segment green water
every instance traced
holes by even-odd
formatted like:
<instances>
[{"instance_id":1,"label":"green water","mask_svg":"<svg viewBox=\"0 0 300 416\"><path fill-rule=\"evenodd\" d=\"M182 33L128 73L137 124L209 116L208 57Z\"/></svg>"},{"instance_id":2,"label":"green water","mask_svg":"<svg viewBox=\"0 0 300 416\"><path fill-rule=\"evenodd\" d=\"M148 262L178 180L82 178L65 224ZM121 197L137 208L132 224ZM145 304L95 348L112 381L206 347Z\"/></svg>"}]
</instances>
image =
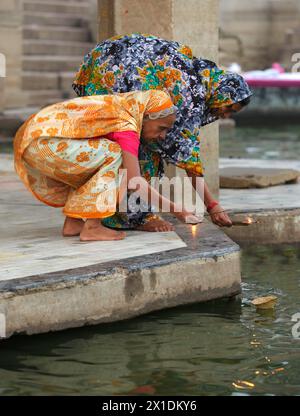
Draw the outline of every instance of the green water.
<instances>
[{"instance_id":1,"label":"green water","mask_svg":"<svg viewBox=\"0 0 300 416\"><path fill-rule=\"evenodd\" d=\"M29 337L21 336L0 342L0 395L76 395L80 394L95 395L143 394L164 395L300 395L300 339L293 338L291 316L300 311L300 245L266 246L242 249L242 262L243 289L241 299L234 301L222 300L169 309L122 322ZM249 301L255 297L274 293L278 298L278 303L274 311L257 312Z\"/></svg>"},{"instance_id":2,"label":"green water","mask_svg":"<svg viewBox=\"0 0 300 416\"><path fill-rule=\"evenodd\" d=\"M234 129L220 129L220 156L223 157L266 159L264 160L277 159L300 159L300 125L292 125L273 128L238 127Z\"/></svg>"}]
</instances>

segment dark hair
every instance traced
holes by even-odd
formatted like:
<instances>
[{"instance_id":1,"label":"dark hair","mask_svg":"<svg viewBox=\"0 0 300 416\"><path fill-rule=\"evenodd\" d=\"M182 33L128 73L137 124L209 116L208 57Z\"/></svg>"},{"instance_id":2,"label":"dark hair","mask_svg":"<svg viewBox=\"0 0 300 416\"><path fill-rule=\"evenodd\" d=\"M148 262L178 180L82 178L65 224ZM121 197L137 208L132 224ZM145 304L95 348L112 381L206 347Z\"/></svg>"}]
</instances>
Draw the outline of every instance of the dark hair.
<instances>
[{"instance_id":1,"label":"dark hair","mask_svg":"<svg viewBox=\"0 0 300 416\"><path fill-rule=\"evenodd\" d=\"M242 105L243 107L249 104L251 100L250 96L248 97L247 97L244 99L236 103Z\"/></svg>"}]
</instances>

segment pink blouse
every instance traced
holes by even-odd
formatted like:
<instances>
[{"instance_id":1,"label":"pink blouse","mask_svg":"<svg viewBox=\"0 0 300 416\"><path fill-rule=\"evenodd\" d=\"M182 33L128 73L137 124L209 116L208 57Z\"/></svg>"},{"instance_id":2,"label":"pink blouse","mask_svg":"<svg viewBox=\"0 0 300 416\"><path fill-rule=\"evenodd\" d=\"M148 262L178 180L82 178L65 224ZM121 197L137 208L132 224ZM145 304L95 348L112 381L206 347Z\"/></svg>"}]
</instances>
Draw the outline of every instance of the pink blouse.
<instances>
[{"instance_id":1,"label":"pink blouse","mask_svg":"<svg viewBox=\"0 0 300 416\"><path fill-rule=\"evenodd\" d=\"M115 141L120 145L121 149L130 153L137 157L138 157L138 151L140 142L139 135L134 131L122 131L120 132L113 132L108 134L104 136L108 139Z\"/></svg>"}]
</instances>

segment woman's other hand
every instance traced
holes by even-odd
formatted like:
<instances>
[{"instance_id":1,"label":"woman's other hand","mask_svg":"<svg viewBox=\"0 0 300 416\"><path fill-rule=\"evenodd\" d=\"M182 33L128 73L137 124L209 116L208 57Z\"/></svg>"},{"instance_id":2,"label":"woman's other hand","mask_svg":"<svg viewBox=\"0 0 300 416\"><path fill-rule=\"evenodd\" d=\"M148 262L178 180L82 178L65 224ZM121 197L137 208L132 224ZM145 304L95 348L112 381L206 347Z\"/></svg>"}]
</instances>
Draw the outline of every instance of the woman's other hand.
<instances>
[{"instance_id":1,"label":"woman's other hand","mask_svg":"<svg viewBox=\"0 0 300 416\"><path fill-rule=\"evenodd\" d=\"M232 222L231 222L230 218L220 205L219 204L215 206L210 210L209 214L212 220L212 222L220 226L232 226Z\"/></svg>"},{"instance_id":2,"label":"woman's other hand","mask_svg":"<svg viewBox=\"0 0 300 416\"><path fill-rule=\"evenodd\" d=\"M182 222L184 223L193 224L197 224L203 221L202 220L202 219L193 212L189 212L189 211L184 210L180 212L174 212L174 216Z\"/></svg>"}]
</instances>

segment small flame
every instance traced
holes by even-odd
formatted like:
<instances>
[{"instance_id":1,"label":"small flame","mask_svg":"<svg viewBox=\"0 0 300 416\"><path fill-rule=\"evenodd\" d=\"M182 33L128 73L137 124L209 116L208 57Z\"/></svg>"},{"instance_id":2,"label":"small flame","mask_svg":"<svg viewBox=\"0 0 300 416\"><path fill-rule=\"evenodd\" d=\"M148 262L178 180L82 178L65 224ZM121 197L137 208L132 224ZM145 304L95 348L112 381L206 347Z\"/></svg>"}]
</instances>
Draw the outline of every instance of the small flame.
<instances>
[{"instance_id":1,"label":"small flame","mask_svg":"<svg viewBox=\"0 0 300 416\"><path fill-rule=\"evenodd\" d=\"M192 233L193 237L196 235L197 225L192 225L191 229L192 227Z\"/></svg>"},{"instance_id":2,"label":"small flame","mask_svg":"<svg viewBox=\"0 0 300 416\"><path fill-rule=\"evenodd\" d=\"M246 221L249 225L250 224L253 222L253 219L249 217L247 217Z\"/></svg>"}]
</instances>

